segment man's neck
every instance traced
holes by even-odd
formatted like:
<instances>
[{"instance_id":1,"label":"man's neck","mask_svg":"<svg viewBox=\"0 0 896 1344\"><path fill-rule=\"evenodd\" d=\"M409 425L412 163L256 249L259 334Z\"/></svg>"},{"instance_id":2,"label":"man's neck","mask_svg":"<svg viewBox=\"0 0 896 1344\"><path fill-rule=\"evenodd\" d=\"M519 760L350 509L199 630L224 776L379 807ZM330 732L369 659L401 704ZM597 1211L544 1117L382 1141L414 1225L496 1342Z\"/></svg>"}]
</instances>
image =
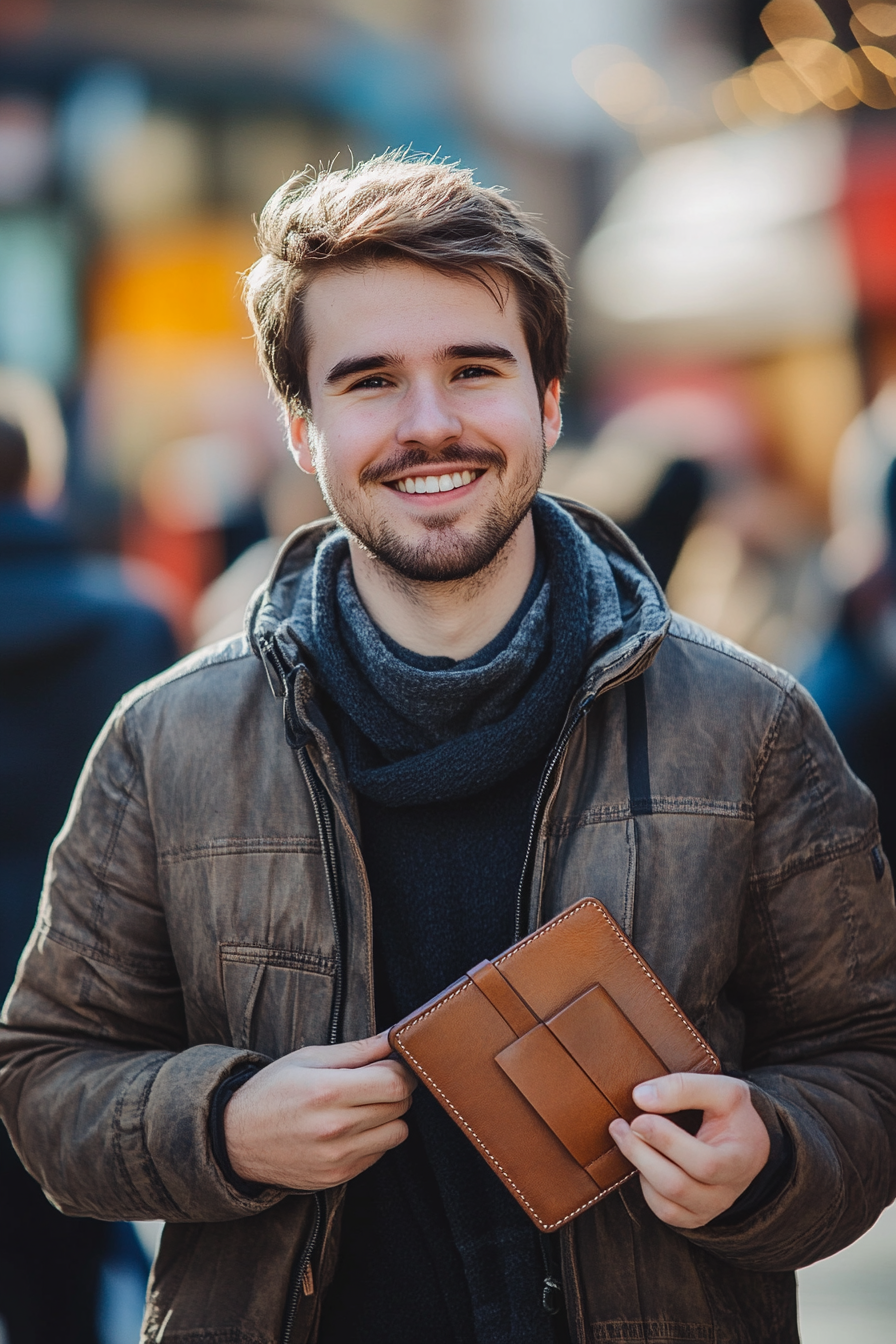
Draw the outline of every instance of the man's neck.
<instances>
[{"instance_id":1,"label":"man's neck","mask_svg":"<svg viewBox=\"0 0 896 1344\"><path fill-rule=\"evenodd\" d=\"M458 661L472 656L492 640L510 620L522 600L534 571L537 550L531 513L527 515L495 560L485 569L467 579L441 583L407 580L395 573L352 540L350 547L353 577L362 602L374 623L398 644L420 655L448 657Z\"/></svg>"}]
</instances>

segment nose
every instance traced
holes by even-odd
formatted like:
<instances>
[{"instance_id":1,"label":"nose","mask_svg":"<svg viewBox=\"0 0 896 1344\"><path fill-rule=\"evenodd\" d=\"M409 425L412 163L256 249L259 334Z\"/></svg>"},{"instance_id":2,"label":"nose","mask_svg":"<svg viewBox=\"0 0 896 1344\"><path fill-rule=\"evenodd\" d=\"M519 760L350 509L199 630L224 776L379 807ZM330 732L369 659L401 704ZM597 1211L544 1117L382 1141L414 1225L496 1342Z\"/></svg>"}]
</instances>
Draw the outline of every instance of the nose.
<instances>
[{"instance_id":1,"label":"nose","mask_svg":"<svg viewBox=\"0 0 896 1344\"><path fill-rule=\"evenodd\" d=\"M429 450L437 450L458 440L462 434L462 423L442 389L430 383L413 384L403 399L402 412L397 429L397 438L403 445L410 446L417 445Z\"/></svg>"}]
</instances>

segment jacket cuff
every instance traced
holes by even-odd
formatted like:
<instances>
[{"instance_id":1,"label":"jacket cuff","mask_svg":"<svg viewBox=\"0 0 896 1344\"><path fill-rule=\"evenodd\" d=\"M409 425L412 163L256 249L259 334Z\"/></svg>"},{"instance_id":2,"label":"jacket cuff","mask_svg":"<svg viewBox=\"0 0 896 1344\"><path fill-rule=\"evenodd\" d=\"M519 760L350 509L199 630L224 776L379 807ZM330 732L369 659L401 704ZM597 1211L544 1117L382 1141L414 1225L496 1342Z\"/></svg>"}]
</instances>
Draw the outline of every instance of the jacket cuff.
<instances>
[{"instance_id":1,"label":"jacket cuff","mask_svg":"<svg viewBox=\"0 0 896 1344\"><path fill-rule=\"evenodd\" d=\"M250 1064L234 1072L219 1085L213 1094L209 1114L209 1138L213 1157L228 1183L241 1195L247 1198L258 1198L266 1188L263 1184L246 1180L238 1175L232 1167L227 1150L224 1122L226 1108L234 1093L265 1066L260 1064Z\"/></svg>"},{"instance_id":2,"label":"jacket cuff","mask_svg":"<svg viewBox=\"0 0 896 1344\"><path fill-rule=\"evenodd\" d=\"M770 1150L766 1165L730 1207L705 1226L710 1227L732 1227L750 1217L772 1202L788 1181L794 1169L794 1148L789 1133L777 1125L771 1129L765 1121L769 1132Z\"/></svg>"},{"instance_id":3,"label":"jacket cuff","mask_svg":"<svg viewBox=\"0 0 896 1344\"><path fill-rule=\"evenodd\" d=\"M210 1119L213 1100L218 1088L233 1074L248 1067L262 1067L271 1061L255 1052L208 1044L191 1047L168 1058L158 1071L140 1106L121 1118L121 1149L133 1149L131 1163L144 1169L152 1184L159 1188L167 1221L223 1221L258 1213L282 1200L287 1191L267 1186L254 1196L246 1195L228 1181L214 1156L210 1136Z\"/></svg>"}]
</instances>

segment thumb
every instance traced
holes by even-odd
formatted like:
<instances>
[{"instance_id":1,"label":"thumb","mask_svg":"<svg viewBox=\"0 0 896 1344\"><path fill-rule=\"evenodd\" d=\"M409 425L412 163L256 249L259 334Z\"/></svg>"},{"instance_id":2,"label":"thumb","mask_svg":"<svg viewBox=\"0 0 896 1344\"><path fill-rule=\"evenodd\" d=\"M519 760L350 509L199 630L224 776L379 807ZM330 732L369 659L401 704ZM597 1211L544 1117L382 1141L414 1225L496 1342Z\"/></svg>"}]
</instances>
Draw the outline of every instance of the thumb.
<instances>
[{"instance_id":1,"label":"thumb","mask_svg":"<svg viewBox=\"0 0 896 1344\"><path fill-rule=\"evenodd\" d=\"M712 1075L695 1073L671 1073L638 1085L633 1092L633 1101L644 1112L671 1113L687 1110L701 1110L708 1116L726 1114L750 1095L748 1086L739 1079L719 1074Z\"/></svg>"},{"instance_id":2,"label":"thumb","mask_svg":"<svg viewBox=\"0 0 896 1344\"><path fill-rule=\"evenodd\" d=\"M386 1033L368 1038L325 1046L308 1046L296 1052L296 1062L305 1067L320 1068L358 1068L386 1058L391 1054L391 1047Z\"/></svg>"}]
</instances>

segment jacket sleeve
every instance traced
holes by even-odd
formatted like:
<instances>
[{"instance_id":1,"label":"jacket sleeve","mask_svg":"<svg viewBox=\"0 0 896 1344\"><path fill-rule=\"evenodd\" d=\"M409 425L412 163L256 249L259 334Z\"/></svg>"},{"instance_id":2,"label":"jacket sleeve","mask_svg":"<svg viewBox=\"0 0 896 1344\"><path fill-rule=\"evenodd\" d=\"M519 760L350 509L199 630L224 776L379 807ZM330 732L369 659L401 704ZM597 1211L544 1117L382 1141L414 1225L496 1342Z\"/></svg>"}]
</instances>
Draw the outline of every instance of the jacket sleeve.
<instances>
[{"instance_id":1,"label":"jacket sleeve","mask_svg":"<svg viewBox=\"0 0 896 1344\"><path fill-rule=\"evenodd\" d=\"M105 1219L224 1220L258 1212L283 1198L284 1191L267 1190L258 1199L243 1197L226 1182L211 1154L208 1127L210 1101L221 1080L262 1056L216 1043L187 1046L182 993L157 890L154 837L139 756L129 737L127 709L115 713L88 758L63 830L52 849L36 925L23 956L0 1026L0 1114L25 1165L62 1212Z\"/></svg>"},{"instance_id":2,"label":"jacket sleeve","mask_svg":"<svg viewBox=\"0 0 896 1344\"><path fill-rule=\"evenodd\" d=\"M745 1021L744 1065L756 1106L771 1131L784 1130L792 1141L794 1158L790 1179L775 1199L741 1222L684 1233L693 1241L747 1269L787 1271L835 1253L866 1231L896 1194L896 912L891 874L880 849L875 803L868 790L852 775L815 704L794 684L786 695L759 762L756 788L753 863L741 934L738 966L727 992Z\"/></svg>"}]
</instances>

